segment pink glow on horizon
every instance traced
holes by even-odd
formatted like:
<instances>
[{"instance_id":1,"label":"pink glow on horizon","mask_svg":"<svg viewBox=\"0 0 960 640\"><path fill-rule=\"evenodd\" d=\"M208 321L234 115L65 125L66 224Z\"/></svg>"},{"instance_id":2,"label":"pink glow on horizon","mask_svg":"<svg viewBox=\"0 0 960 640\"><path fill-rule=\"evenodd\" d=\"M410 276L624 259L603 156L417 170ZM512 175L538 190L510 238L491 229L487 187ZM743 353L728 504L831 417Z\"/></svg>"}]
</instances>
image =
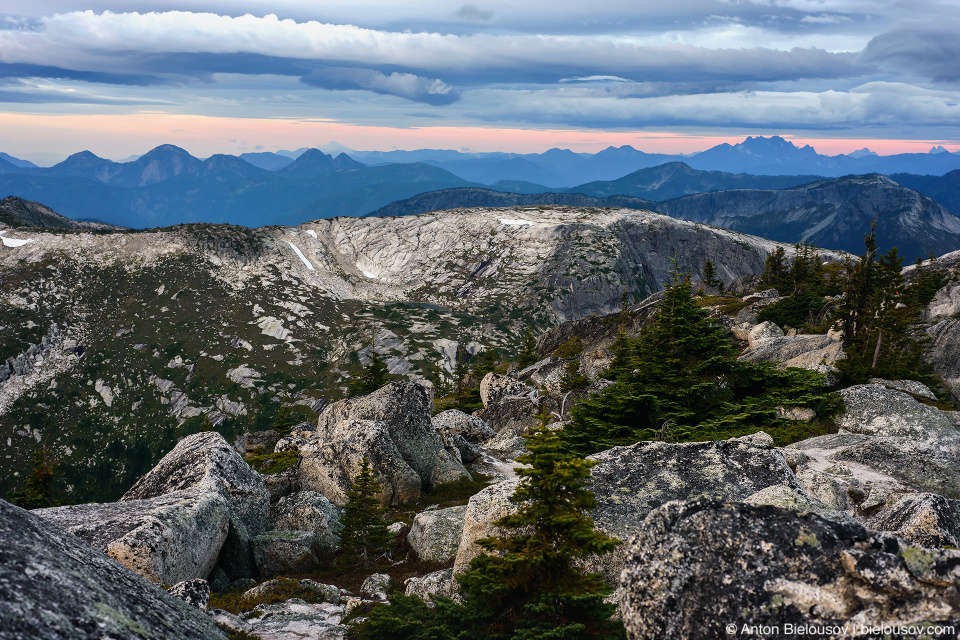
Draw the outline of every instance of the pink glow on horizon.
<instances>
[{"instance_id":1,"label":"pink glow on horizon","mask_svg":"<svg viewBox=\"0 0 960 640\"><path fill-rule=\"evenodd\" d=\"M117 159L143 153L161 144L168 143L181 146L200 158L219 153L233 154L319 146L334 141L356 150L378 150L434 148L467 150L475 152L496 151L525 153L540 152L555 147L593 153L610 146L628 145L650 153L693 153L724 143L737 144L747 136L667 132L463 127L437 126L406 128L354 125L322 120L231 118L144 112L124 115L56 115L0 113L0 128L4 131L2 151L28 160L33 153L71 153L87 149L102 157ZM865 147L882 155L898 153L925 153L940 144L951 151L960 151L960 140L914 140L831 138L810 138L781 134L796 145L810 144L821 154L833 155L852 152ZM771 131L753 135L775 135Z\"/></svg>"}]
</instances>

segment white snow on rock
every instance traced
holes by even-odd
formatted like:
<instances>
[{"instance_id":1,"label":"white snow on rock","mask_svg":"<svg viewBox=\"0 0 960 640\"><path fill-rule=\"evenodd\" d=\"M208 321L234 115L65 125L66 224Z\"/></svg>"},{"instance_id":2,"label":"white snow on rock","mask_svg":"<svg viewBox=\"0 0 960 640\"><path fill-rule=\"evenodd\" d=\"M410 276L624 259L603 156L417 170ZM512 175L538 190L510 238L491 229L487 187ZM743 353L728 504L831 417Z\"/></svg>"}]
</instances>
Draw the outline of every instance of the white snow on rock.
<instances>
[{"instance_id":1,"label":"white snow on rock","mask_svg":"<svg viewBox=\"0 0 960 640\"><path fill-rule=\"evenodd\" d=\"M319 239L318 238L316 231L312 230L306 230L306 233L315 239Z\"/></svg>"},{"instance_id":2,"label":"white snow on rock","mask_svg":"<svg viewBox=\"0 0 960 640\"><path fill-rule=\"evenodd\" d=\"M3 235L8 230L0 231L0 238L4 246L13 248L22 246L29 243L35 241L32 239L18 239L8 238Z\"/></svg>"},{"instance_id":3,"label":"white snow on rock","mask_svg":"<svg viewBox=\"0 0 960 640\"><path fill-rule=\"evenodd\" d=\"M376 274L373 273L365 270L361 270L364 276L371 279L375 279L377 278Z\"/></svg>"},{"instance_id":4,"label":"white snow on rock","mask_svg":"<svg viewBox=\"0 0 960 640\"><path fill-rule=\"evenodd\" d=\"M535 226L536 222L526 220L518 219L510 219L500 218L499 222L505 225L518 225Z\"/></svg>"},{"instance_id":5,"label":"white snow on rock","mask_svg":"<svg viewBox=\"0 0 960 640\"><path fill-rule=\"evenodd\" d=\"M298 247L288 240L287 243L293 250L303 263L304 263L308 270L314 270L314 266L310 262Z\"/></svg>"}]
</instances>

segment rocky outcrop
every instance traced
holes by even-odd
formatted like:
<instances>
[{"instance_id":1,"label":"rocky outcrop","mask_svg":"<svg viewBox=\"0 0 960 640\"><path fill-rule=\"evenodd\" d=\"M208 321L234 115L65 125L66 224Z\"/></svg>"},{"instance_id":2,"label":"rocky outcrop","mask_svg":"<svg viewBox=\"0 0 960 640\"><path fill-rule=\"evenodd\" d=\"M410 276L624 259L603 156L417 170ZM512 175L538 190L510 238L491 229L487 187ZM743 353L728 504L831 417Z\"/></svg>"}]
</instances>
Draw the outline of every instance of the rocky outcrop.
<instances>
[{"instance_id":1,"label":"rocky outcrop","mask_svg":"<svg viewBox=\"0 0 960 640\"><path fill-rule=\"evenodd\" d=\"M323 552L333 552L339 543L339 533L342 528L340 520L341 510L330 502L326 497L311 491L301 491L280 499L271 509L271 519L274 530L309 531L317 536L319 546Z\"/></svg>"},{"instance_id":2,"label":"rocky outcrop","mask_svg":"<svg viewBox=\"0 0 960 640\"><path fill-rule=\"evenodd\" d=\"M707 497L743 500L768 487L782 485L802 495L803 491L781 452L772 445L772 438L761 432L744 438L722 441L675 444L656 442L641 442L628 447L617 447L588 457L598 463L591 469L592 487L598 504L591 514L598 529L624 542L639 528L650 511L669 501ZM476 541L483 537L498 536L505 533L491 523L517 509L510 498L519 481L515 479L488 487L471 498L467 506L463 534L454 565L456 574L466 570L471 559L482 551ZM585 564L588 569L602 573L609 584L616 584L626 548L622 545L614 552Z\"/></svg>"},{"instance_id":3,"label":"rocky outcrop","mask_svg":"<svg viewBox=\"0 0 960 640\"><path fill-rule=\"evenodd\" d=\"M495 373L487 373L481 381L479 389L481 400L485 408L500 402L505 398L511 397L535 399L538 394L534 388L512 377Z\"/></svg>"},{"instance_id":4,"label":"rocky outcrop","mask_svg":"<svg viewBox=\"0 0 960 640\"><path fill-rule=\"evenodd\" d=\"M436 562L447 562L455 557L459 546L464 527L467 506L456 506L447 508L422 512L416 515L413 521L407 540L420 559Z\"/></svg>"},{"instance_id":5,"label":"rocky outcrop","mask_svg":"<svg viewBox=\"0 0 960 640\"><path fill-rule=\"evenodd\" d=\"M131 570L153 582L172 584L196 578L207 578L216 564L230 527L230 506L220 494L192 488L177 491L150 499L101 504L76 505L36 510L37 515L69 532L112 557Z\"/></svg>"},{"instance_id":6,"label":"rocky outcrop","mask_svg":"<svg viewBox=\"0 0 960 640\"><path fill-rule=\"evenodd\" d=\"M817 637L874 637L871 627L960 623L958 551L935 551L915 548L888 534L872 532L857 524L844 523L776 507L701 500L690 502L671 502L652 512L630 543L621 582L623 596L620 611L631 640L674 638L713 640L725 637L793 637L799 624L822 629L802 632ZM953 637L954 630L939 634L935 632L926 637ZM827 627L847 626L847 632L822 630ZM918 638L922 633L906 632L897 637Z\"/></svg>"},{"instance_id":7,"label":"rocky outcrop","mask_svg":"<svg viewBox=\"0 0 960 640\"><path fill-rule=\"evenodd\" d=\"M940 320L957 317L960 312L960 283L952 282L937 291L934 297L924 310L924 320Z\"/></svg>"},{"instance_id":8,"label":"rocky outcrop","mask_svg":"<svg viewBox=\"0 0 960 640\"><path fill-rule=\"evenodd\" d=\"M914 544L929 547L960 547L960 500L946 498L934 494L922 493L903 497L868 521L866 525L875 530L890 532Z\"/></svg>"},{"instance_id":9,"label":"rocky outcrop","mask_svg":"<svg viewBox=\"0 0 960 640\"><path fill-rule=\"evenodd\" d=\"M366 578L361 586L360 591L361 595L383 602L387 601L390 592L392 588L392 578L387 574L378 574L373 574Z\"/></svg>"},{"instance_id":10,"label":"rocky outcrop","mask_svg":"<svg viewBox=\"0 0 960 640\"><path fill-rule=\"evenodd\" d=\"M566 362L562 357L550 356L539 361L517 372L517 380L527 382L543 389L552 394L558 394L562 391L561 386L561 379L566 367Z\"/></svg>"},{"instance_id":11,"label":"rocky outcrop","mask_svg":"<svg viewBox=\"0 0 960 640\"><path fill-rule=\"evenodd\" d=\"M941 321L927 329L927 333L933 341L929 357L933 364L935 373L941 378L955 399L960 400L960 318L952 318Z\"/></svg>"},{"instance_id":12,"label":"rocky outcrop","mask_svg":"<svg viewBox=\"0 0 960 640\"><path fill-rule=\"evenodd\" d=\"M210 619L197 609L158 588L103 553L44 519L0 500L0 630L0 640L58 640L66 638L174 638L186 640L226 640Z\"/></svg>"},{"instance_id":13,"label":"rocky outcrop","mask_svg":"<svg viewBox=\"0 0 960 640\"><path fill-rule=\"evenodd\" d=\"M750 341L750 350L740 356L740 360L753 363L766 362L777 362L779 368L794 367L808 369L822 373L832 372L832 365L843 356L840 342L827 335L813 334L802 334L790 336L783 336L782 331L779 337L756 338ZM757 325L755 329L774 324L768 322Z\"/></svg>"},{"instance_id":14,"label":"rocky outcrop","mask_svg":"<svg viewBox=\"0 0 960 640\"><path fill-rule=\"evenodd\" d=\"M194 579L175 584L167 590L167 593L180 599L192 606L196 607L201 610L206 610L211 593L211 589L209 583L203 579Z\"/></svg>"},{"instance_id":15,"label":"rocky outcrop","mask_svg":"<svg viewBox=\"0 0 960 640\"><path fill-rule=\"evenodd\" d=\"M494 429L481 418L467 414L457 409L451 409L438 413L432 417L433 426L442 434L458 434L471 443L478 444L496 435Z\"/></svg>"},{"instance_id":16,"label":"rocky outcrop","mask_svg":"<svg viewBox=\"0 0 960 640\"><path fill-rule=\"evenodd\" d=\"M197 433L185 438L150 471L142 477L122 496L121 501L150 499L183 489L196 488L203 491L222 495L229 505L232 519L244 527L248 535L255 535L265 530L269 525L269 495L261 478L223 438L219 433L211 431Z\"/></svg>"},{"instance_id":17,"label":"rocky outcrop","mask_svg":"<svg viewBox=\"0 0 960 640\"><path fill-rule=\"evenodd\" d=\"M477 416L489 424L498 434L506 430L511 429L518 434L524 434L530 429L538 425L539 421L536 416L540 410L540 404L528 398L505 398L501 402L489 405L480 411Z\"/></svg>"}]
</instances>

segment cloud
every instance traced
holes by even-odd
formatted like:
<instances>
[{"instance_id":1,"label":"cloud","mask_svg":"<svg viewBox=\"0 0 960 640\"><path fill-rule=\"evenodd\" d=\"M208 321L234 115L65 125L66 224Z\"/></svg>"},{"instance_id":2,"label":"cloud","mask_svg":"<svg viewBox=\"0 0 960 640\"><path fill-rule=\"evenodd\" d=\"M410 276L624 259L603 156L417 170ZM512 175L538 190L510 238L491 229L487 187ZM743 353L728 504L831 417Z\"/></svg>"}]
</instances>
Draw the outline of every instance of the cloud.
<instances>
[{"instance_id":1,"label":"cloud","mask_svg":"<svg viewBox=\"0 0 960 640\"><path fill-rule=\"evenodd\" d=\"M475 4L463 4L454 14L455 18L469 22L489 23L493 20L494 12L490 10L485 11L480 9Z\"/></svg>"},{"instance_id":2,"label":"cloud","mask_svg":"<svg viewBox=\"0 0 960 640\"><path fill-rule=\"evenodd\" d=\"M860 56L862 61L869 64L875 64L885 69L915 76L930 78L936 81L956 82L960 80L960 45L955 24L946 22L938 24L907 24L875 37L870 41Z\"/></svg>"},{"instance_id":3,"label":"cloud","mask_svg":"<svg viewBox=\"0 0 960 640\"><path fill-rule=\"evenodd\" d=\"M303 77L302 81L307 84L326 89L363 89L382 94L393 95L434 105L445 105L457 101L460 96L451 86L438 79L426 78L411 74L394 72L388 75L371 69L339 67L330 67L315 71Z\"/></svg>"}]
</instances>

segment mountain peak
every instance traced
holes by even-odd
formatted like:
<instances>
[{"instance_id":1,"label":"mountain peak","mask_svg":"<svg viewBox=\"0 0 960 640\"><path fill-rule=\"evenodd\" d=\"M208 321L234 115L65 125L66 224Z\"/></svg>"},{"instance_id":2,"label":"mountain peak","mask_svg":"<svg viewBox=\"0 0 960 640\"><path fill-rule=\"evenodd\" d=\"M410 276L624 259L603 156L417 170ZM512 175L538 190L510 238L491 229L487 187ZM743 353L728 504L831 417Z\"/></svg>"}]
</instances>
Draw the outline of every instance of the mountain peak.
<instances>
[{"instance_id":1,"label":"mountain peak","mask_svg":"<svg viewBox=\"0 0 960 640\"><path fill-rule=\"evenodd\" d=\"M937 154L950 153L948 149L944 148L941 144L932 148L928 153L931 154Z\"/></svg>"}]
</instances>

